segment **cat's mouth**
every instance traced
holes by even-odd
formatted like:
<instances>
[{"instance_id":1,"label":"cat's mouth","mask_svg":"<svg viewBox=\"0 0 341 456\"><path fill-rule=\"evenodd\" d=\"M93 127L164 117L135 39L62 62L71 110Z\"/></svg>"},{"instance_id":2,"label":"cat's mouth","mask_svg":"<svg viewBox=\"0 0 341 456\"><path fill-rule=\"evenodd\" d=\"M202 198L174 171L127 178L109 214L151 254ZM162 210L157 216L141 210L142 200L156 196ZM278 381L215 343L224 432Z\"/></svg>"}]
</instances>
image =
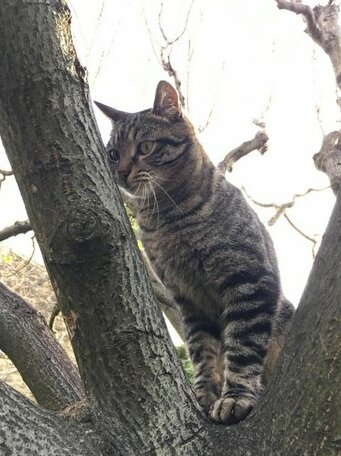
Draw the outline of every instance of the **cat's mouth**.
<instances>
[{"instance_id":1,"label":"cat's mouth","mask_svg":"<svg viewBox=\"0 0 341 456\"><path fill-rule=\"evenodd\" d=\"M148 172L144 171L140 171L135 175L129 176L126 183L123 186L126 191L132 196L139 199L141 198L145 198L148 193L152 193L153 189L152 188L152 177Z\"/></svg>"}]
</instances>

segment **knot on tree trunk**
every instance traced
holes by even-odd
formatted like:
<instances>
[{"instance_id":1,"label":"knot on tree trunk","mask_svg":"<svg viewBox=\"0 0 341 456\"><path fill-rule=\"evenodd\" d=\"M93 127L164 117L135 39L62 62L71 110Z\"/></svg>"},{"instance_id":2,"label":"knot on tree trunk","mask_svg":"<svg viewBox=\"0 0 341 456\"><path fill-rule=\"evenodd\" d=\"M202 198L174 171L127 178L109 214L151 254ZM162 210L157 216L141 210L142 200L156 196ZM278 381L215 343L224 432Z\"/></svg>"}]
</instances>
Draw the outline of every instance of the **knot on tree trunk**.
<instances>
[{"instance_id":1,"label":"knot on tree trunk","mask_svg":"<svg viewBox=\"0 0 341 456\"><path fill-rule=\"evenodd\" d=\"M71 240L77 243L81 243L89 241L99 235L101 231L101 224L98 216L85 210L80 210L75 212L67 222L66 229L67 229L67 233Z\"/></svg>"},{"instance_id":2,"label":"knot on tree trunk","mask_svg":"<svg viewBox=\"0 0 341 456\"><path fill-rule=\"evenodd\" d=\"M56 263L62 264L81 263L87 263L101 256L113 248L112 242L113 238L113 227L119 231L119 224L113 223L105 217L101 216L93 210L79 209L75 208L69 212L67 217L59 223L50 242L50 260ZM116 232L115 238L121 241L125 237Z\"/></svg>"}]
</instances>

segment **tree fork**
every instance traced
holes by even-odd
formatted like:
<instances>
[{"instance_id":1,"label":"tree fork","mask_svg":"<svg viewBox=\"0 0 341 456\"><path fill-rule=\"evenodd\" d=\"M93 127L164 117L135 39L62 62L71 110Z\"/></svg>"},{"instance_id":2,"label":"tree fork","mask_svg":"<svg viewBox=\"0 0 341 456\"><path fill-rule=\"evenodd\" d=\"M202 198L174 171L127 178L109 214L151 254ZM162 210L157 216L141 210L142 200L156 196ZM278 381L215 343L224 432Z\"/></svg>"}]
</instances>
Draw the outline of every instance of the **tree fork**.
<instances>
[{"instance_id":1,"label":"tree fork","mask_svg":"<svg viewBox=\"0 0 341 456\"><path fill-rule=\"evenodd\" d=\"M192 393L185 380L159 311L152 297L152 291L118 192L106 163L95 120L92 116L84 73L74 50L69 29L70 16L64 0L41 1L3 0L0 4L0 42L7 44L1 47L2 77L0 84L0 131L60 304L67 323L86 393L85 406L72 406L62 418L79 420L78 436L84 432L89 442L89 451L82 453L62 451L58 454L184 455L241 456L246 454L288 456L287 447L293 450L292 454L318 454L320 447L339 450L338 431L335 424L339 423L340 395L334 376L340 374L339 355L335 348L340 346L340 332L337 327L340 292L340 197L321 247L308 287L298 311L291 334L272 381L259 405L244 422L229 428L208 423L202 416ZM2 425L5 430L11 430L10 416ZM54 420L61 433L65 422ZM97 452L91 453L95 441L99 444ZM0 401L7 395L0 388ZM40 36L38 47L35 36Z\"/></svg>"}]
</instances>

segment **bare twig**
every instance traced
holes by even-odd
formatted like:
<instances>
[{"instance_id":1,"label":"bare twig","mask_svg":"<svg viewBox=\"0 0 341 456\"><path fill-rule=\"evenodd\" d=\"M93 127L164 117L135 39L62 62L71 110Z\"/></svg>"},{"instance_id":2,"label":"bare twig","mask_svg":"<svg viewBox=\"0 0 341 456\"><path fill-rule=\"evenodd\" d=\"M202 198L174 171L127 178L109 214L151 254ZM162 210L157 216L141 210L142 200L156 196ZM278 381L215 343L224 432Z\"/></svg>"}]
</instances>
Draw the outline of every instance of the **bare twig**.
<instances>
[{"instance_id":1,"label":"bare twig","mask_svg":"<svg viewBox=\"0 0 341 456\"><path fill-rule=\"evenodd\" d=\"M96 81L99 74L112 49L114 43L115 43L117 35L118 30L121 24L119 20L116 30L114 32L110 42L109 45L106 45L105 49L102 51L97 68L92 80L94 84L95 80Z\"/></svg>"},{"instance_id":2,"label":"bare twig","mask_svg":"<svg viewBox=\"0 0 341 456\"><path fill-rule=\"evenodd\" d=\"M267 144L268 138L267 134L263 131L258 131L253 139L245 142L227 154L225 158L218 164L218 168L224 173L227 171L232 172L233 164L241 158L254 150L258 150L262 154L266 153L267 148Z\"/></svg>"},{"instance_id":3,"label":"bare twig","mask_svg":"<svg viewBox=\"0 0 341 456\"><path fill-rule=\"evenodd\" d=\"M314 188L309 188L305 191L301 193L294 194L291 200L285 203L280 204L274 203L262 203L256 200L250 196L247 192L243 186L242 189L247 197L255 204L261 207L266 208L274 208L275 212L273 216L269 219L268 224L270 226L274 225L282 214L284 217L291 226L293 228L301 235L306 239L313 243L312 250L313 257L315 256L315 252L318 241L316 238L320 236L318 235L310 236L303 232L291 219L288 215L286 211L294 206L297 198L300 198L305 196L312 192L319 192L324 191L330 188L329 186L318 189Z\"/></svg>"},{"instance_id":4,"label":"bare twig","mask_svg":"<svg viewBox=\"0 0 341 456\"><path fill-rule=\"evenodd\" d=\"M158 49L156 47L161 48L161 47L160 43L158 43L151 30L148 23L146 12L144 8L143 3L141 3L141 9L142 15L144 19L145 25L149 35L152 47L153 52L157 60L161 63L159 59L160 58Z\"/></svg>"},{"instance_id":5,"label":"bare twig","mask_svg":"<svg viewBox=\"0 0 341 456\"><path fill-rule=\"evenodd\" d=\"M96 19L96 23L95 28L92 35L90 44L89 45L87 51L86 57L86 61L88 61L91 55L95 41L98 31L103 15L105 4L105 0L102 0L102 2L99 13Z\"/></svg>"},{"instance_id":6,"label":"bare twig","mask_svg":"<svg viewBox=\"0 0 341 456\"><path fill-rule=\"evenodd\" d=\"M317 74L316 70L317 66L316 51L314 48L312 54L313 67L312 76L315 95L315 110L317 119L322 135L325 136L325 133L322 120L321 117L321 110L318 99L319 98L317 81L316 80Z\"/></svg>"},{"instance_id":7,"label":"bare twig","mask_svg":"<svg viewBox=\"0 0 341 456\"><path fill-rule=\"evenodd\" d=\"M186 85L187 105L187 112L190 112L189 99L190 76L190 66L193 56L194 51L194 47L192 47L192 42L189 38L188 44L187 55L187 76Z\"/></svg>"},{"instance_id":8,"label":"bare twig","mask_svg":"<svg viewBox=\"0 0 341 456\"><path fill-rule=\"evenodd\" d=\"M299 228L297 226L285 212L283 215L285 219L286 219L293 229L297 231L303 237L311 242L312 242L312 254L313 258L315 257L316 253L316 249L318 242L317 238L316 240L316 234L314 238L310 236L305 233Z\"/></svg>"},{"instance_id":9,"label":"bare twig","mask_svg":"<svg viewBox=\"0 0 341 456\"><path fill-rule=\"evenodd\" d=\"M14 272L17 273L19 272L29 265L32 260L33 257L35 253L36 248L35 241L35 236L34 234L31 238L32 246L32 251L30 256L24 263L24 264L19 266Z\"/></svg>"},{"instance_id":10,"label":"bare twig","mask_svg":"<svg viewBox=\"0 0 341 456\"><path fill-rule=\"evenodd\" d=\"M204 124L199 126L198 129L199 133L201 133L207 128L209 124L213 113L215 109L218 98L219 92L219 88L220 84L221 83L217 84L217 88L214 95L213 102L209 111L208 115ZM223 75L225 67L225 62L223 62L221 69L221 75Z\"/></svg>"},{"instance_id":11,"label":"bare twig","mask_svg":"<svg viewBox=\"0 0 341 456\"><path fill-rule=\"evenodd\" d=\"M273 100L273 97L275 85L275 79L272 74L272 80L270 84L269 85L269 90L267 98L265 102L264 107L259 117L253 119L253 123L259 128L265 131L266 124L264 120L270 108L271 104ZM275 38L272 43L272 66L274 65L275 57L276 53L277 41Z\"/></svg>"},{"instance_id":12,"label":"bare twig","mask_svg":"<svg viewBox=\"0 0 341 456\"><path fill-rule=\"evenodd\" d=\"M23 234L27 232L32 230L31 226L29 222L30 221L17 221L11 226L9 226L5 228L0 231L0 242L13 236L15 236L19 234Z\"/></svg>"},{"instance_id":13,"label":"bare twig","mask_svg":"<svg viewBox=\"0 0 341 456\"><path fill-rule=\"evenodd\" d=\"M163 28L161 23L162 21L162 17L164 2L162 1L160 6L159 17L159 28L165 42L165 45L170 46L181 39L185 32L187 28L188 23L190 14L194 3L194 0L192 0L191 4L187 12L187 13L183 29L182 30L174 39L170 40L168 38Z\"/></svg>"},{"instance_id":14,"label":"bare twig","mask_svg":"<svg viewBox=\"0 0 341 456\"><path fill-rule=\"evenodd\" d=\"M174 81L176 88L178 92L181 104L185 109L186 105L185 98L181 86L181 81L176 70L174 68L172 64L170 59L173 47L176 42L179 41L186 31L190 15L194 2L194 0L192 0L191 4L187 12L187 13L183 29L175 38L169 39L163 27L162 22L162 17L164 2L161 2L158 20L159 29L163 39L164 43L160 48L160 55L161 63L164 69L168 74Z\"/></svg>"},{"instance_id":15,"label":"bare twig","mask_svg":"<svg viewBox=\"0 0 341 456\"><path fill-rule=\"evenodd\" d=\"M48 325L50 330L53 331L54 323L56 318L59 314L61 311L61 309L59 303L57 302L54 306L51 312Z\"/></svg>"}]
</instances>

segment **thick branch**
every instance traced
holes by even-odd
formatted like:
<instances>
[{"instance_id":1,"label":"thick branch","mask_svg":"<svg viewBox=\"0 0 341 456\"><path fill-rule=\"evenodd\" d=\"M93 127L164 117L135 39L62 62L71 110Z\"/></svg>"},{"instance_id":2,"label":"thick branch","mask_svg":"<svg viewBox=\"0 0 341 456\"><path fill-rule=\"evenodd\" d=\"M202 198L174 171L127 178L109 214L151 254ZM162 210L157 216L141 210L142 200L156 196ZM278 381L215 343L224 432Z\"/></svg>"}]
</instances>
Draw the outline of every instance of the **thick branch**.
<instances>
[{"instance_id":1,"label":"thick branch","mask_svg":"<svg viewBox=\"0 0 341 456\"><path fill-rule=\"evenodd\" d=\"M268 138L267 134L263 131L258 131L253 139L245 142L227 154L225 158L218 164L218 168L224 173L227 171L231 172L234 164L238 160L254 150L258 150L262 154L266 153L267 148L267 144Z\"/></svg>"},{"instance_id":2,"label":"thick branch","mask_svg":"<svg viewBox=\"0 0 341 456\"><path fill-rule=\"evenodd\" d=\"M332 188L335 194L339 192L341 188L341 134L337 131L333 131L328 134L324 137L320 151L313 157L316 168L324 172L328 175Z\"/></svg>"},{"instance_id":3,"label":"thick branch","mask_svg":"<svg viewBox=\"0 0 341 456\"><path fill-rule=\"evenodd\" d=\"M83 394L83 388L77 371L62 348L50 332L44 319L34 308L27 304L24 300L0 283L0 349L5 352L15 365L39 404L51 410L59 410L73 403L81 398Z\"/></svg>"},{"instance_id":4,"label":"thick branch","mask_svg":"<svg viewBox=\"0 0 341 456\"><path fill-rule=\"evenodd\" d=\"M208 425L199 412L190 390L186 385L158 308L152 297L151 288L121 201L104 156L95 122L89 113L88 93L83 70L77 59L69 32L69 15L64 1L58 0L48 2L11 0L0 4L0 42L7 46L0 46L2 73L0 84L0 130L34 229L66 320L88 395L110 425L121 423L120 437L131 444L134 452L96 451L91 454L147 454L192 456L205 453L216 456L226 453L235 456L251 453L267 455L316 454L323 445L327 445L317 427L328 428L328 439L337 447L339 431L335 425L337 415L341 409L335 376L339 376L338 351L340 344L339 319L334 306L339 305L340 248L340 217L331 225L338 230L327 235L337 239L337 248L329 242L325 257L319 261L317 272L323 277L321 282L314 276L314 293L307 304L301 305L300 320L294 326L292 338L296 343L288 345L282 363L283 373L278 377L262 403L249 418L239 425L229 428ZM9 427L8 404L0 403L1 430ZM101 443L101 427L85 435ZM290 415L297 405L303 405L295 416ZM325 268L331 254L332 270ZM69 454L88 454L77 449ZM74 436L75 444L80 442L79 434ZM5 19L10 9L11 21ZM99 414L92 417L98 423ZM296 379L297 369L302 375ZM41 38L37 47L36 36Z\"/></svg>"},{"instance_id":5,"label":"thick branch","mask_svg":"<svg viewBox=\"0 0 341 456\"><path fill-rule=\"evenodd\" d=\"M341 90L341 30L339 22L339 6L330 1L327 5L323 6L321 5L315 6L312 10L310 7L299 2L283 0L276 0L279 9L285 9L294 13L303 15L306 21L307 25L306 33L326 52L330 59L334 70L337 84Z\"/></svg>"},{"instance_id":6,"label":"thick branch","mask_svg":"<svg viewBox=\"0 0 341 456\"><path fill-rule=\"evenodd\" d=\"M322 32L316 22L313 11L309 6L301 3L284 0L276 0L278 5L278 9L285 9L294 13L303 15L305 18L307 26L306 32L313 38L315 42L321 46L324 46Z\"/></svg>"},{"instance_id":7,"label":"thick branch","mask_svg":"<svg viewBox=\"0 0 341 456\"><path fill-rule=\"evenodd\" d=\"M267 450L258 454L276 455L307 454L339 454L341 449L339 435L341 419L341 395L338 381L341 377L341 233L341 195L339 194L333 213L314 262L312 271L294 319L292 328L288 336L286 345L274 375L274 379L264 397L258 413L267 418L263 422L263 427L272 430L266 434L263 444Z\"/></svg>"},{"instance_id":8,"label":"thick branch","mask_svg":"<svg viewBox=\"0 0 341 456\"><path fill-rule=\"evenodd\" d=\"M74 455L91 456L95 455L102 456L108 455L96 445L96 441L92 442L91 437L94 433L99 431L92 428L90 420L86 422L80 415L77 420L68 417L58 416L34 404L12 388L0 381L0 455L27 456L43 456L52 455L69 456ZM124 455L133 455L129 451L125 452L114 451L110 454Z\"/></svg>"},{"instance_id":9,"label":"thick branch","mask_svg":"<svg viewBox=\"0 0 341 456\"><path fill-rule=\"evenodd\" d=\"M95 119L92 117L84 71L76 57L69 26L70 16L64 0L57 0L47 3L11 0L10 5L0 1L0 19L6 17L6 10L16 8L10 21L0 20L0 41L8 44L0 48L0 60L2 64L2 75L0 83L0 126L1 136L23 197L27 212L38 241L69 331L70 337L87 394L111 420L120 421L136 448L160 446L171 447L173 439L185 440L202 426L202 415L184 376L176 353L172 345L160 310L153 299L151 287L123 206L121 197L109 169ZM182 421L169 419L169 414L182 417ZM37 33L41 38L40 46L35 45ZM187 455L196 454L194 449Z\"/></svg>"},{"instance_id":10,"label":"thick branch","mask_svg":"<svg viewBox=\"0 0 341 456\"><path fill-rule=\"evenodd\" d=\"M0 242L9 238L20 234L24 234L32 230L31 226L29 222L30 221L18 221L13 224L13 225L3 228L0 232Z\"/></svg>"}]
</instances>

